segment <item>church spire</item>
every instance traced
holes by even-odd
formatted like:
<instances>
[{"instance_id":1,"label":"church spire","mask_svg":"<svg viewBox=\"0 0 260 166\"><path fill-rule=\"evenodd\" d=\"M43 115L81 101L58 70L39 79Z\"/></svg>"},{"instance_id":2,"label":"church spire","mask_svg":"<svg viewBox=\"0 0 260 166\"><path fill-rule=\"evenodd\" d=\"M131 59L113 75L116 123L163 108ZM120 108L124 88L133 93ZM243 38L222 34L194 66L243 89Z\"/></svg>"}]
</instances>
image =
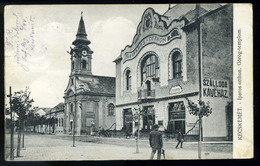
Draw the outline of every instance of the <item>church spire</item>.
<instances>
[{"instance_id":1,"label":"church spire","mask_svg":"<svg viewBox=\"0 0 260 166\"><path fill-rule=\"evenodd\" d=\"M76 36L76 40L72 42L74 43L71 44L75 45L84 44L82 45L87 45L91 43L87 38L87 36L84 23L83 16L83 12L81 12L81 18L79 23L78 30Z\"/></svg>"}]
</instances>

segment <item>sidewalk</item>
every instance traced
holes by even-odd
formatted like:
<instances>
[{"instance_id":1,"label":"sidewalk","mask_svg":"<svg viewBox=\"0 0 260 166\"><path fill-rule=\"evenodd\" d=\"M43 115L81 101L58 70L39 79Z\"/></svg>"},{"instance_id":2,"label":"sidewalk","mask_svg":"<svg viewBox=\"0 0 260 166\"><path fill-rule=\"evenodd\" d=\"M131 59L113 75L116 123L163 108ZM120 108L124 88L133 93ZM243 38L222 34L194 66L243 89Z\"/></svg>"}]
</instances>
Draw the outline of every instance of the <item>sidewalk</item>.
<instances>
[{"instance_id":1,"label":"sidewalk","mask_svg":"<svg viewBox=\"0 0 260 166\"><path fill-rule=\"evenodd\" d=\"M93 139L99 139L99 143L88 142L76 141L76 147L72 147L72 137L59 136L51 135L35 135L26 135L25 140L25 149L21 150L21 157L15 157L15 161L55 161L60 160L64 161L69 160L148 160L150 156L151 150L148 144L148 140L140 140L139 147L139 153L136 153L136 144L134 139L112 138L105 138L93 137ZM184 143L183 149L175 149L176 142L165 142L164 147L166 154L166 159L170 160L179 159L198 159L197 145L196 143L190 142ZM206 144L211 146L203 147L202 158L207 159L221 159L232 158L232 151L223 144L214 145ZM214 146L215 150L211 150ZM110 140L110 143L107 141Z\"/></svg>"}]
</instances>

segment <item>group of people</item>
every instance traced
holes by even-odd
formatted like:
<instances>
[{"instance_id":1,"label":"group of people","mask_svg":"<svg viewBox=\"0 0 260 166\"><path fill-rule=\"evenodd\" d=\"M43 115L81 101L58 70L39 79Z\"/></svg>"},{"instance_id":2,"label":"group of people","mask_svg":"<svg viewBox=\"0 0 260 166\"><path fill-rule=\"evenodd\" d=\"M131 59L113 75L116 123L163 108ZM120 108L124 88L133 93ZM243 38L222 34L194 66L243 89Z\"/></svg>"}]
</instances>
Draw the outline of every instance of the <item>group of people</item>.
<instances>
[{"instance_id":1,"label":"group of people","mask_svg":"<svg viewBox=\"0 0 260 166\"><path fill-rule=\"evenodd\" d=\"M152 150L151 154L150 159L153 159L154 155L156 152L157 150L157 159L161 159L161 154L165 155L164 154L164 150L162 149L163 145L162 133L158 130L159 128L159 126L158 125L154 125L154 130L150 132L149 139L150 146L152 149ZM180 128L178 132L177 139L178 142L176 146L177 149L180 144L180 148L182 148L183 142L183 134Z\"/></svg>"}]
</instances>

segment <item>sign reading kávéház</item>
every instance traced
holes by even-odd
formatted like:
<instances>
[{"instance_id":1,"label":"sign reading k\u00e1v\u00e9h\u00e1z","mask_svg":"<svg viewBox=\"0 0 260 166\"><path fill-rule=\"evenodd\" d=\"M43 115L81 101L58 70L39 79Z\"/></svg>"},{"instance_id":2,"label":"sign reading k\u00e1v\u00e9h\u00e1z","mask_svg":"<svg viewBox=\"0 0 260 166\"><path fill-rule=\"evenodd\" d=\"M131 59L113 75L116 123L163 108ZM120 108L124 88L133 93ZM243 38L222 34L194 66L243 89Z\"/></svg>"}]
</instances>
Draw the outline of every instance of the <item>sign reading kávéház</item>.
<instances>
[{"instance_id":1,"label":"sign reading k\u00e1v\u00e9h\u00e1z","mask_svg":"<svg viewBox=\"0 0 260 166\"><path fill-rule=\"evenodd\" d=\"M206 79L203 79L203 87L202 91L203 97L207 97L222 98L228 98L229 96L229 81L225 80Z\"/></svg>"}]
</instances>

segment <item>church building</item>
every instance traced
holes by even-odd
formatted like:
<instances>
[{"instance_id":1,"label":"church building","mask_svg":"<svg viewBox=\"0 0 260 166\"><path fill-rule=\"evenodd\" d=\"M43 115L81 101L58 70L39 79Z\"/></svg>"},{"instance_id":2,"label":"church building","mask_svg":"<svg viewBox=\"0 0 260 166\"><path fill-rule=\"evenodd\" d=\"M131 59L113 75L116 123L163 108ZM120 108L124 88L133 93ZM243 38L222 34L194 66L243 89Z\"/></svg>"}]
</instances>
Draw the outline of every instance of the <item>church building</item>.
<instances>
[{"instance_id":1,"label":"church building","mask_svg":"<svg viewBox=\"0 0 260 166\"><path fill-rule=\"evenodd\" d=\"M120 55L114 61L116 65L116 130L122 129L134 133L136 128L137 123L132 118L135 109L140 108L146 110L146 114L141 118L140 125L141 130L149 132L152 128L154 124L158 124L161 130L167 131L171 133L175 133L180 129L190 137L198 135L198 131L197 117L189 113L188 103L187 98L197 104L199 99L209 103L213 113L207 117L203 117L202 124L202 130L203 140L232 140L232 128L233 110L232 108L233 94L233 5L205 4L178 4L168 9L163 15L158 14L152 7L145 10L142 16L131 45L128 45L122 50Z\"/></svg>"},{"instance_id":2,"label":"church building","mask_svg":"<svg viewBox=\"0 0 260 166\"><path fill-rule=\"evenodd\" d=\"M71 66L71 71L68 84L64 94L64 100L65 98L64 107L65 110L64 115L64 132L68 134L72 133L75 126L75 134L78 135L86 134L90 134L96 131L100 128L105 129L109 129L115 122L115 77L97 76L92 74L92 57L93 51L90 49L89 44L92 43L88 40L83 18L82 14L81 16L76 36L76 39L72 43L73 47L69 52L71 61L70 68Z\"/></svg>"}]
</instances>

